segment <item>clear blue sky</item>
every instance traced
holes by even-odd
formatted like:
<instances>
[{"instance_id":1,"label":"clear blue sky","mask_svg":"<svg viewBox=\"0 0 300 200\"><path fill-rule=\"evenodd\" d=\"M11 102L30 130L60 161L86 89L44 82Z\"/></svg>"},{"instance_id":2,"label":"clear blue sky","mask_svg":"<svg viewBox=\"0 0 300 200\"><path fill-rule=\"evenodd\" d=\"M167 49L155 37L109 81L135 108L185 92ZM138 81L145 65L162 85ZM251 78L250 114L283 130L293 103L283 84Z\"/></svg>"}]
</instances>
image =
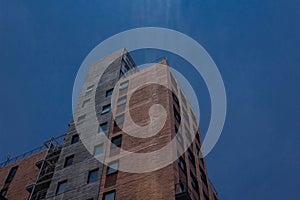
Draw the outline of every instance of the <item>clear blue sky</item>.
<instances>
[{"instance_id":1,"label":"clear blue sky","mask_svg":"<svg viewBox=\"0 0 300 200\"><path fill-rule=\"evenodd\" d=\"M1 107L0 118L0 159L5 159L8 153L15 155L31 149L53 136L63 134L71 117L71 102L72 89L76 73L85 56L99 43L108 37L122 31L133 28L147 26L156 26L174 29L189 35L203 45L213 58L220 70L227 90L228 104L227 120L221 137L215 148L207 158L208 172L222 199L233 200L297 199L300 195L299 185L300 173L300 137L299 133L300 89L300 35L300 1L258 0L196 0L192 1L166 0L109 1L83 0L48 1L30 0L22 1L0 0L0 103ZM193 77L195 88L205 97L201 98L204 113L201 128L205 130L209 117L209 101L205 87ZM136 52L134 56L140 64L146 61L151 61L152 57ZM160 57L160 52L150 51L153 58ZM193 70L184 72L189 76L193 75ZM175 63L170 55L170 63ZM182 65L175 65L179 70Z\"/></svg>"}]
</instances>

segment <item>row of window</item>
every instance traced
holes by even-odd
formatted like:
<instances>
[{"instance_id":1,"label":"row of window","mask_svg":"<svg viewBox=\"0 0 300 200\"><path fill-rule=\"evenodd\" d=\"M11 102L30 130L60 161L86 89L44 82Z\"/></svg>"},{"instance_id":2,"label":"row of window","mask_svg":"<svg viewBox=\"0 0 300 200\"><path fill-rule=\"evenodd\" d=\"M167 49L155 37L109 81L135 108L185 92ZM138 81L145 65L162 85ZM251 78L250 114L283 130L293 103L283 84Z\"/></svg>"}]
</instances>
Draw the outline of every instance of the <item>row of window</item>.
<instances>
[{"instance_id":1,"label":"row of window","mask_svg":"<svg viewBox=\"0 0 300 200\"><path fill-rule=\"evenodd\" d=\"M89 184L97 181L98 179L98 174L99 168L89 171L88 175L87 184ZM56 195L58 195L64 193L66 191L68 182L67 180L65 180L58 182L58 183L56 191Z\"/></svg>"}]
</instances>

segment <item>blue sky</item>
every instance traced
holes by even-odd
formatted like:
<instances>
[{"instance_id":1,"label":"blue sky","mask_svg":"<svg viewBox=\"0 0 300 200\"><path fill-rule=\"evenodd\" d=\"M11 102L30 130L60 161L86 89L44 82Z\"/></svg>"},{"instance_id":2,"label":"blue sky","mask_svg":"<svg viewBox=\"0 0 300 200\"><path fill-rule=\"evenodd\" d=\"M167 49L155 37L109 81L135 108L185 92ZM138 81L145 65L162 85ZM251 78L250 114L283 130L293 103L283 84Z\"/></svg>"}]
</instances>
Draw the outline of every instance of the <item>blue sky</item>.
<instances>
[{"instance_id":1,"label":"blue sky","mask_svg":"<svg viewBox=\"0 0 300 200\"><path fill-rule=\"evenodd\" d=\"M300 140L299 132L300 90L300 54L300 2L293 0L288 1L278 0L253 1L235 0L193 0L187 1L171 0L107 1L85 0L73 1L69 0L61 1L22 1L0 0L0 103L1 107L0 118L0 160L5 159L8 153L16 155L40 145L50 137L63 134L72 115L72 88L78 68L85 57L95 46L108 37L125 30L138 27L151 26L170 28L186 34L198 41L209 53L219 68L227 91L228 105L227 119L220 140L207 158L208 172L222 199L228 200L295 199L300 196L299 184L300 154L299 150ZM191 77L192 84L199 92L203 119L200 124L200 128L205 131L209 117L209 100L206 88L200 77L193 77L193 70L183 70L184 61L174 62L171 55L166 54L175 68L184 72L186 76ZM150 61L161 56L159 51L144 50L132 54L139 64Z\"/></svg>"}]
</instances>

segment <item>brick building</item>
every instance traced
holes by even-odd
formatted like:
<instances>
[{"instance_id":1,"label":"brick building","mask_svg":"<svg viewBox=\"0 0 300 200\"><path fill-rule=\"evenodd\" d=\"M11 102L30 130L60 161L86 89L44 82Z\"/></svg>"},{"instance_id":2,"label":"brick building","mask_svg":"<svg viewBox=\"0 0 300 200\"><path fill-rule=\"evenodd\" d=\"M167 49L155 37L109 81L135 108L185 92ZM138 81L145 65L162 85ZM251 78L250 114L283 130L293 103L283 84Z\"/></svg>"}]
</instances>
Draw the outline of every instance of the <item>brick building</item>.
<instances>
[{"instance_id":1,"label":"brick building","mask_svg":"<svg viewBox=\"0 0 300 200\"><path fill-rule=\"evenodd\" d=\"M193 111L176 80L170 71L166 59L139 72L132 58L125 49L121 49L91 65L82 89L74 114L74 119L69 124L66 134L46 142L44 147L39 148L37 153L32 152L1 164L0 175L1 199L16 200L28 199L32 200L43 199L56 200L60 199L97 200L133 200L137 199L145 200L149 199L162 200L218 200L219 198L208 177L204 159L199 158L201 143L197 120ZM150 112L152 106L160 104L165 110L165 122L156 134L148 137L134 137L134 135L143 134L143 127L153 130L159 126L161 120L152 116ZM151 156L151 166L141 159L135 159L135 155L156 153L168 144L172 144L170 150ZM91 128L89 123L92 109L95 113L98 128ZM154 170L152 166L160 166L162 162L167 160L172 161ZM136 125L127 123L128 115ZM137 173L131 172L130 168L137 168ZM101 137L108 137L110 142L106 142ZM125 166L129 166L130 171L124 170ZM99 161L100 156L106 164ZM135 154L127 154L123 152L132 152ZM102 73L102 77L98 77Z\"/></svg>"}]
</instances>

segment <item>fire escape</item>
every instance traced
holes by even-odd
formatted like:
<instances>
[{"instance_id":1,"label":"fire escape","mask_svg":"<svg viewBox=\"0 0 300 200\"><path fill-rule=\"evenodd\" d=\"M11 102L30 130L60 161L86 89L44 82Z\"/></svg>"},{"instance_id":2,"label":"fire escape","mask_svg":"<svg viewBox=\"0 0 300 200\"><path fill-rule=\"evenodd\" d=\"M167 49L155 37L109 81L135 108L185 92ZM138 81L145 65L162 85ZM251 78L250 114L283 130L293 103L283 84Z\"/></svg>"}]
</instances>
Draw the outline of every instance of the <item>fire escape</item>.
<instances>
[{"instance_id":1,"label":"fire escape","mask_svg":"<svg viewBox=\"0 0 300 200\"><path fill-rule=\"evenodd\" d=\"M37 162L36 165L40 170L37 178L35 183L29 185L25 188L31 193L29 199L30 200L41 200L46 199L46 197L47 191L50 186L51 181L54 173L56 164L57 164L62 147L63 140L65 135L64 135L57 137L50 140L44 143L44 144L47 148L47 152L45 158L42 160Z\"/></svg>"}]
</instances>

